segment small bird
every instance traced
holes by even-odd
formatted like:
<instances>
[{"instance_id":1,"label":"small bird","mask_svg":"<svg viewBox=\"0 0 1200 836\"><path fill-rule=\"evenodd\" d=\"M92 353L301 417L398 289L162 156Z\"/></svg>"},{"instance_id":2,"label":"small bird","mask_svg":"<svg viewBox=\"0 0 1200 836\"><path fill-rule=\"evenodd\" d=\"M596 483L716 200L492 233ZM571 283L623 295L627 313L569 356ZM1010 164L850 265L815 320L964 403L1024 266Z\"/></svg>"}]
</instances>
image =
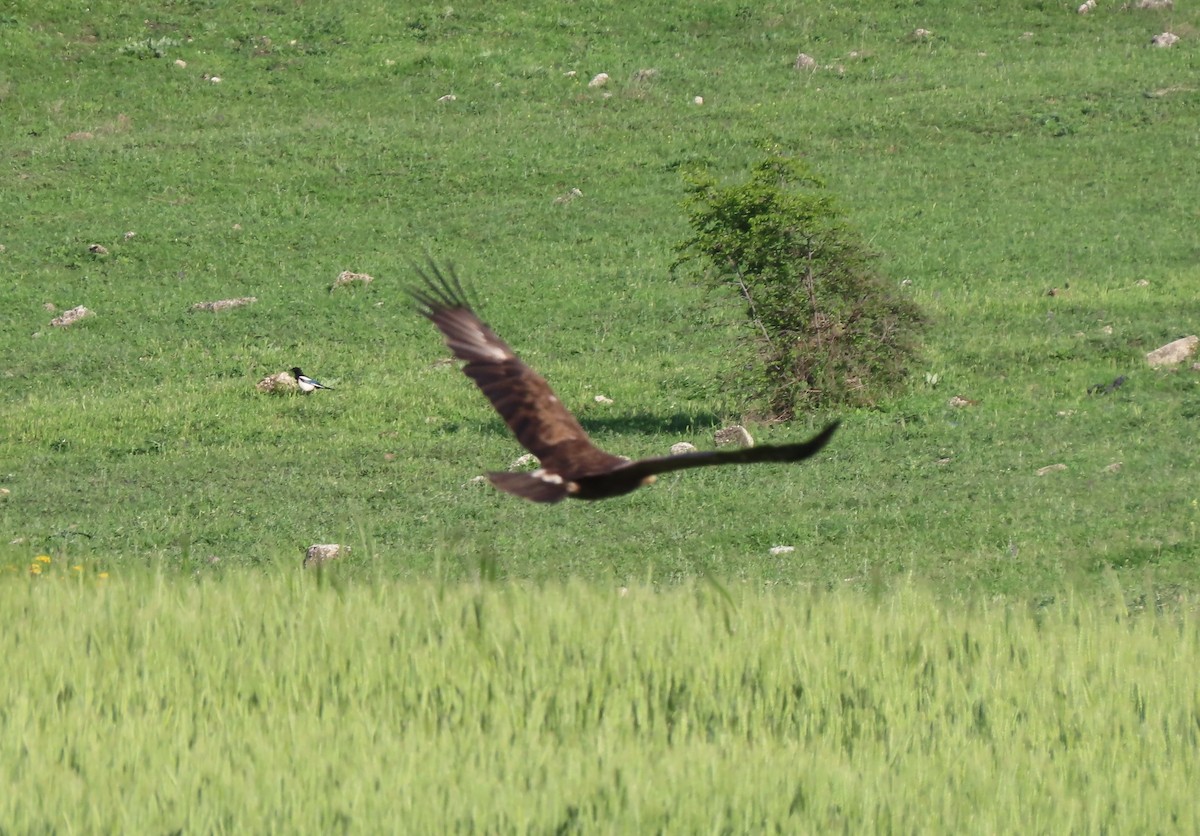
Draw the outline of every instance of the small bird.
<instances>
[{"instance_id":1,"label":"small bird","mask_svg":"<svg viewBox=\"0 0 1200 836\"><path fill-rule=\"evenodd\" d=\"M796 462L813 456L827 444L839 425L835 420L813 438L793 444L754 447L731 451L698 451L632 461L606 452L595 446L579 423L554 394L546 380L519 359L512 349L490 330L469 307L462 286L451 267L443 274L431 261L428 274L415 268L425 287L410 290L421 313L438 328L456 358L467 362L462 371L474 380L521 444L540 460L540 468L531 472L492 472L487 477L499 489L536 502L553 503L567 497L595 500L623 495L654 482L658 474L697 467L764 462Z\"/></svg>"},{"instance_id":2,"label":"small bird","mask_svg":"<svg viewBox=\"0 0 1200 836\"><path fill-rule=\"evenodd\" d=\"M303 374L301 367L292 367L291 372L300 388L301 392L307 394L317 389L324 389L332 391L331 387L326 386L315 380Z\"/></svg>"}]
</instances>

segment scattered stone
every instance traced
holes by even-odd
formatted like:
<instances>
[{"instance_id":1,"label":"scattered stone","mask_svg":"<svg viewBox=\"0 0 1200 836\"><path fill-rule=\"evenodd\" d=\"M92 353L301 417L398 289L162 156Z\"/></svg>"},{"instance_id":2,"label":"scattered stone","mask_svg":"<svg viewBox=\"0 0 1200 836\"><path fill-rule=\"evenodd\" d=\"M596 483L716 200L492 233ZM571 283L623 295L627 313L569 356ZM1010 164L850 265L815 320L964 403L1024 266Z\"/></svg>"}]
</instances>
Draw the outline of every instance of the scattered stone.
<instances>
[{"instance_id":1,"label":"scattered stone","mask_svg":"<svg viewBox=\"0 0 1200 836\"><path fill-rule=\"evenodd\" d=\"M703 105L704 101L703 97L698 95L693 98L693 104L698 106Z\"/></svg>"},{"instance_id":2,"label":"scattered stone","mask_svg":"<svg viewBox=\"0 0 1200 836\"><path fill-rule=\"evenodd\" d=\"M1190 367L1192 371L1200 371L1200 362L1196 362L1198 363L1193 363L1191 367Z\"/></svg>"},{"instance_id":3,"label":"scattered stone","mask_svg":"<svg viewBox=\"0 0 1200 836\"><path fill-rule=\"evenodd\" d=\"M1122 467L1124 463L1117 461L1106 465L1103 469L1102 467L1102 472L1107 473L1115 473L1119 471Z\"/></svg>"},{"instance_id":4,"label":"scattered stone","mask_svg":"<svg viewBox=\"0 0 1200 836\"><path fill-rule=\"evenodd\" d=\"M679 442L671 446L670 451L671 455L678 455L696 451L697 449L694 445L689 442Z\"/></svg>"},{"instance_id":5,"label":"scattered stone","mask_svg":"<svg viewBox=\"0 0 1200 836\"><path fill-rule=\"evenodd\" d=\"M437 101L440 103L444 103L453 102L457 100L456 95L452 94L447 94L438 98Z\"/></svg>"},{"instance_id":6,"label":"scattered stone","mask_svg":"<svg viewBox=\"0 0 1200 836\"><path fill-rule=\"evenodd\" d=\"M594 401L598 404L604 405L608 405L614 403L613 399L610 398L602 394L598 394L594 397Z\"/></svg>"},{"instance_id":7,"label":"scattered stone","mask_svg":"<svg viewBox=\"0 0 1200 836\"><path fill-rule=\"evenodd\" d=\"M556 205L561 205L569 203L584 195L581 190L577 188L572 188L571 190L555 198L553 202Z\"/></svg>"},{"instance_id":8,"label":"scattered stone","mask_svg":"<svg viewBox=\"0 0 1200 836\"><path fill-rule=\"evenodd\" d=\"M508 468L510 472L537 466L539 463L537 457L530 453L526 453L519 457L510 464Z\"/></svg>"},{"instance_id":9,"label":"scattered stone","mask_svg":"<svg viewBox=\"0 0 1200 836\"><path fill-rule=\"evenodd\" d=\"M1135 286L1140 287L1148 287L1151 283L1145 279L1139 279L1135 284Z\"/></svg>"},{"instance_id":10,"label":"scattered stone","mask_svg":"<svg viewBox=\"0 0 1200 836\"><path fill-rule=\"evenodd\" d=\"M53 312L57 310L56 305L52 302L47 302L43 304L43 309L49 312Z\"/></svg>"},{"instance_id":11,"label":"scattered stone","mask_svg":"<svg viewBox=\"0 0 1200 836\"><path fill-rule=\"evenodd\" d=\"M178 68L183 69L187 67L187 63L182 59L176 59L173 64Z\"/></svg>"},{"instance_id":12,"label":"scattered stone","mask_svg":"<svg viewBox=\"0 0 1200 836\"><path fill-rule=\"evenodd\" d=\"M1106 384L1102 383L1093 385L1088 387L1087 391L1089 395L1100 394L1108 394L1114 392L1126 382L1127 378L1123 375L1116 377L1111 383Z\"/></svg>"},{"instance_id":13,"label":"scattered stone","mask_svg":"<svg viewBox=\"0 0 1200 836\"><path fill-rule=\"evenodd\" d=\"M930 30L923 28L916 28L911 34L912 39L923 40L932 36L932 32Z\"/></svg>"},{"instance_id":14,"label":"scattered stone","mask_svg":"<svg viewBox=\"0 0 1200 836\"><path fill-rule=\"evenodd\" d=\"M1037 476L1043 476L1055 472L1063 471L1067 469L1066 465L1062 463L1058 463L1043 467L1037 470Z\"/></svg>"},{"instance_id":15,"label":"scattered stone","mask_svg":"<svg viewBox=\"0 0 1200 836\"><path fill-rule=\"evenodd\" d=\"M0 254L6 252L6 248L4 244L0 244Z\"/></svg>"},{"instance_id":16,"label":"scattered stone","mask_svg":"<svg viewBox=\"0 0 1200 836\"><path fill-rule=\"evenodd\" d=\"M331 291L338 288L357 282L366 285L373 281L373 277L367 274L357 273L349 271L344 271L339 274L331 288Z\"/></svg>"},{"instance_id":17,"label":"scattered stone","mask_svg":"<svg viewBox=\"0 0 1200 836\"><path fill-rule=\"evenodd\" d=\"M578 75L577 71L573 70L569 71L563 72L563 76L569 78L573 78Z\"/></svg>"},{"instance_id":18,"label":"scattered stone","mask_svg":"<svg viewBox=\"0 0 1200 836\"><path fill-rule=\"evenodd\" d=\"M10 489L6 488L0 488L0 497L8 497L11 493Z\"/></svg>"},{"instance_id":19,"label":"scattered stone","mask_svg":"<svg viewBox=\"0 0 1200 836\"><path fill-rule=\"evenodd\" d=\"M303 563L303 568L309 568L319 566L329 561L347 556L351 550L350 547L337 544L315 544L308 547Z\"/></svg>"},{"instance_id":20,"label":"scattered stone","mask_svg":"<svg viewBox=\"0 0 1200 836\"><path fill-rule=\"evenodd\" d=\"M1200 342L1200 338L1195 335L1190 335L1167 344L1146 354L1146 359L1151 367L1173 366L1181 363L1188 359L1195 353Z\"/></svg>"},{"instance_id":21,"label":"scattered stone","mask_svg":"<svg viewBox=\"0 0 1200 836\"><path fill-rule=\"evenodd\" d=\"M128 241L135 237L136 237L137 233L133 231L128 231L124 233L123 238Z\"/></svg>"},{"instance_id":22,"label":"scattered stone","mask_svg":"<svg viewBox=\"0 0 1200 836\"><path fill-rule=\"evenodd\" d=\"M99 244L91 244L88 248L89 253L96 255L103 256L108 255L109 253L108 249Z\"/></svg>"},{"instance_id":23,"label":"scattered stone","mask_svg":"<svg viewBox=\"0 0 1200 836\"><path fill-rule=\"evenodd\" d=\"M1055 414L1059 417L1069 417L1075 414L1075 410L1060 410Z\"/></svg>"},{"instance_id":24,"label":"scattered stone","mask_svg":"<svg viewBox=\"0 0 1200 836\"><path fill-rule=\"evenodd\" d=\"M1153 46L1160 48L1167 48L1172 46L1179 41L1179 36L1170 32L1164 32L1153 37L1151 42Z\"/></svg>"},{"instance_id":25,"label":"scattered stone","mask_svg":"<svg viewBox=\"0 0 1200 836\"><path fill-rule=\"evenodd\" d=\"M719 430L714 433L714 441L717 446L723 446L734 445L742 447L754 447L754 440L747 430L742 425L733 425Z\"/></svg>"},{"instance_id":26,"label":"scattered stone","mask_svg":"<svg viewBox=\"0 0 1200 836\"><path fill-rule=\"evenodd\" d=\"M770 548L768 553L774 556L782 554L790 553L795 551L795 547L788 545L778 545Z\"/></svg>"},{"instance_id":27,"label":"scattered stone","mask_svg":"<svg viewBox=\"0 0 1200 836\"><path fill-rule=\"evenodd\" d=\"M1105 325L1100 329L1102 334L1107 335L1111 335L1115 332L1111 325Z\"/></svg>"},{"instance_id":28,"label":"scattered stone","mask_svg":"<svg viewBox=\"0 0 1200 836\"><path fill-rule=\"evenodd\" d=\"M258 300L253 296L197 303L191 305L191 310L195 311L216 312L222 311L254 303Z\"/></svg>"},{"instance_id":29,"label":"scattered stone","mask_svg":"<svg viewBox=\"0 0 1200 836\"><path fill-rule=\"evenodd\" d=\"M1175 7L1173 0L1138 0L1138 2L1132 4L1132 8L1140 10L1171 10ZM1128 3L1125 8L1129 8Z\"/></svg>"},{"instance_id":30,"label":"scattered stone","mask_svg":"<svg viewBox=\"0 0 1200 836\"><path fill-rule=\"evenodd\" d=\"M256 390L266 394L287 394L299 391L299 385L289 370L266 376L256 384Z\"/></svg>"},{"instance_id":31,"label":"scattered stone","mask_svg":"<svg viewBox=\"0 0 1200 836\"><path fill-rule=\"evenodd\" d=\"M627 597L629 593L628 587L621 586L618 590L618 597Z\"/></svg>"},{"instance_id":32,"label":"scattered stone","mask_svg":"<svg viewBox=\"0 0 1200 836\"><path fill-rule=\"evenodd\" d=\"M588 87L592 89L604 87L608 82L610 77L607 73L601 72L594 76L589 82Z\"/></svg>"},{"instance_id":33,"label":"scattered stone","mask_svg":"<svg viewBox=\"0 0 1200 836\"><path fill-rule=\"evenodd\" d=\"M965 398L958 395L956 395L948 400L948 405L955 408L962 408L968 406L978 405L980 401Z\"/></svg>"},{"instance_id":34,"label":"scattered stone","mask_svg":"<svg viewBox=\"0 0 1200 836\"><path fill-rule=\"evenodd\" d=\"M64 327L69 326L86 317L94 315L94 312L82 305L71 309L56 317L51 320L50 325L56 327Z\"/></svg>"},{"instance_id":35,"label":"scattered stone","mask_svg":"<svg viewBox=\"0 0 1200 836\"><path fill-rule=\"evenodd\" d=\"M801 70L815 71L817 67L817 61L811 56L801 52L796 58L793 65L794 69Z\"/></svg>"},{"instance_id":36,"label":"scattered stone","mask_svg":"<svg viewBox=\"0 0 1200 836\"><path fill-rule=\"evenodd\" d=\"M941 457L934 462L938 465L942 465L943 466L950 463L953 459L950 457Z\"/></svg>"},{"instance_id":37,"label":"scattered stone","mask_svg":"<svg viewBox=\"0 0 1200 836\"><path fill-rule=\"evenodd\" d=\"M489 479L484 475L478 475L467 481L466 485L484 485L489 483Z\"/></svg>"},{"instance_id":38,"label":"scattered stone","mask_svg":"<svg viewBox=\"0 0 1200 836\"><path fill-rule=\"evenodd\" d=\"M1087 1L1077 8L1077 14L1087 14L1096 8L1096 0L1086 0Z\"/></svg>"}]
</instances>

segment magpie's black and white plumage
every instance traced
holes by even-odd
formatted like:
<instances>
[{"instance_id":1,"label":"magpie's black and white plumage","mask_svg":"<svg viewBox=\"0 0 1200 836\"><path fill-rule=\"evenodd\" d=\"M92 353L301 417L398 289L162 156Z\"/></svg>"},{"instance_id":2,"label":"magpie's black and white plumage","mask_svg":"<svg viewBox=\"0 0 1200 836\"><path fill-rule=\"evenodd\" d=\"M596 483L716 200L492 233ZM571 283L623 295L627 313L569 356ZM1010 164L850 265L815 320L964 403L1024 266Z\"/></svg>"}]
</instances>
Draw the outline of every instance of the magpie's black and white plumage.
<instances>
[{"instance_id":1,"label":"magpie's black and white plumage","mask_svg":"<svg viewBox=\"0 0 1200 836\"><path fill-rule=\"evenodd\" d=\"M332 390L331 387L326 386L315 380L303 374L301 368L297 367L292 367L291 372L302 392L307 394L317 389L321 389Z\"/></svg>"},{"instance_id":2,"label":"magpie's black and white plumage","mask_svg":"<svg viewBox=\"0 0 1200 836\"><path fill-rule=\"evenodd\" d=\"M702 451L631 461L596 448L574 416L562 404L547 383L482 322L470 308L461 285L451 266L444 272L430 262L428 272L416 269L425 286L411 291L421 313L438 327L455 357L466 362L463 372L475 381L522 445L540 460L540 468L532 472L489 472L489 480L499 489L538 502L557 502L564 498L601 499L623 495L653 482L659 473L706 466L763 462L794 462L810 458L827 444L838 427L836 420L808 441L785 445L763 446L722 452Z\"/></svg>"}]
</instances>

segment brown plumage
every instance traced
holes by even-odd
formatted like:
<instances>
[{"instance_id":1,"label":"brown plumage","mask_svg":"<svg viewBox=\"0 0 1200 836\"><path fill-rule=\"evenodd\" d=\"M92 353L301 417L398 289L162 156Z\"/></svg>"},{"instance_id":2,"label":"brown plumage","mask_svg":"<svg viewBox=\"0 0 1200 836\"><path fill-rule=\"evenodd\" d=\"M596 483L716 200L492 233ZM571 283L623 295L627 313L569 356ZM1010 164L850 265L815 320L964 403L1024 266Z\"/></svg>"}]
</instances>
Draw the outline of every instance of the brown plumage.
<instances>
[{"instance_id":1,"label":"brown plumage","mask_svg":"<svg viewBox=\"0 0 1200 836\"><path fill-rule=\"evenodd\" d=\"M411 291L420 313L436 325L456 358L467 362L462 371L475 381L522 445L540 460L540 469L527 473L492 472L487 476L498 489L538 502L556 502L568 496L583 499L600 499L622 495L653 482L658 473L705 466L762 462L795 462L811 457L827 444L839 424L835 421L810 440L795 444L757 447L721 452L696 452L631 461L596 448L574 416L561 403L545 380L522 360L474 314L452 266L444 272L431 262L427 271L416 269L425 286Z\"/></svg>"}]
</instances>

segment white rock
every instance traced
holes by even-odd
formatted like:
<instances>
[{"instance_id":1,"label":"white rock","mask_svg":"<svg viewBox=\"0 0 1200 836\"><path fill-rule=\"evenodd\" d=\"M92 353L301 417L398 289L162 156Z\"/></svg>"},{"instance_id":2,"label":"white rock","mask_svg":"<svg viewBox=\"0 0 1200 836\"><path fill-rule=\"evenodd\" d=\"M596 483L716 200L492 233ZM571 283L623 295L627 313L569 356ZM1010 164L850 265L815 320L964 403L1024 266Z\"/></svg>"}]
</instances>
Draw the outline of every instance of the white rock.
<instances>
[{"instance_id":1,"label":"white rock","mask_svg":"<svg viewBox=\"0 0 1200 836\"><path fill-rule=\"evenodd\" d=\"M697 447L689 442L679 442L671 446L670 451L671 455L678 455L696 451Z\"/></svg>"},{"instance_id":2,"label":"white rock","mask_svg":"<svg viewBox=\"0 0 1200 836\"><path fill-rule=\"evenodd\" d=\"M693 100L693 104L698 105L703 105L704 101L703 97L696 95Z\"/></svg>"},{"instance_id":3,"label":"white rock","mask_svg":"<svg viewBox=\"0 0 1200 836\"><path fill-rule=\"evenodd\" d=\"M742 447L754 447L754 440L747 430L742 425L732 425L732 426L716 431L714 435L715 444L719 446L736 445Z\"/></svg>"},{"instance_id":4,"label":"white rock","mask_svg":"<svg viewBox=\"0 0 1200 836\"><path fill-rule=\"evenodd\" d=\"M50 325L57 327L64 327L69 326L86 317L91 316L95 313L84 306L80 305L67 311L51 320Z\"/></svg>"},{"instance_id":5,"label":"white rock","mask_svg":"<svg viewBox=\"0 0 1200 836\"><path fill-rule=\"evenodd\" d=\"M1067 469L1066 463L1057 463L1055 464L1046 466L1039 469L1036 472L1038 476L1043 476L1055 472L1063 471Z\"/></svg>"},{"instance_id":6,"label":"white rock","mask_svg":"<svg viewBox=\"0 0 1200 836\"><path fill-rule=\"evenodd\" d=\"M589 88L599 88L605 86L608 82L610 77L607 73L601 72L594 76L591 80L588 85Z\"/></svg>"},{"instance_id":7,"label":"white rock","mask_svg":"<svg viewBox=\"0 0 1200 836\"><path fill-rule=\"evenodd\" d=\"M1151 367L1173 366L1182 363L1196 353L1198 345L1200 345L1200 337L1191 335L1174 341L1146 354L1146 359Z\"/></svg>"},{"instance_id":8,"label":"white rock","mask_svg":"<svg viewBox=\"0 0 1200 836\"><path fill-rule=\"evenodd\" d=\"M799 70L815 70L817 66L816 60L812 57L804 53L799 53L794 62L794 69Z\"/></svg>"},{"instance_id":9,"label":"white rock","mask_svg":"<svg viewBox=\"0 0 1200 836\"><path fill-rule=\"evenodd\" d=\"M511 472L538 465L538 460L533 454L527 453L514 460L507 469Z\"/></svg>"},{"instance_id":10,"label":"white rock","mask_svg":"<svg viewBox=\"0 0 1200 836\"><path fill-rule=\"evenodd\" d=\"M356 273L349 271L343 271L337 277L331 288L331 290L357 282L366 285L373 281L373 277L364 273Z\"/></svg>"},{"instance_id":11,"label":"white rock","mask_svg":"<svg viewBox=\"0 0 1200 836\"><path fill-rule=\"evenodd\" d=\"M437 101L440 103L454 102L458 98L453 94L447 94L438 98Z\"/></svg>"},{"instance_id":12,"label":"white rock","mask_svg":"<svg viewBox=\"0 0 1200 836\"><path fill-rule=\"evenodd\" d=\"M304 568L319 566L325 562L346 556L350 551L350 547L337 544L315 544L308 547L303 564Z\"/></svg>"},{"instance_id":13,"label":"white rock","mask_svg":"<svg viewBox=\"0 0 1200 836\"><path fill-rule=\"evenodd\" d=\"M1179 41L1179 36L1170 32L1164 32L1152 38L1152 45L1156 47L1163 48L1171 47Z\"/></svg>"},{"instance_id":14,"label":"white rock","mask_svg":"<svg viewBox=\"0 0 1200 836\"><path fill-rule=\"evenodd\" d=\"M299 390L299 386L290 371L282 371L265 377L256 383L256 389L266 394L281 394L294 392Z\"/></svg>"},{"instance_id":15,"label":"white rock","mask_svg":"<svg viewBox=\"0 0 1200 836\"><path fill-rule=\"evenodd\" d=\"M795 547L788 545L778 545L770 548L768 552L772 555L777 555L795 552Z\"/></svg>"},{"instance_id":16,"label":"white rock","mask_svg":"<svg viewBox=\"0 0 1200 836\"><path fill-rule=\"evenodd\" d=\"M598 394L594 397L594 401L598 404L606 405L614 403L613 399L602 394Z\"/></svg>"}]
</instances>

